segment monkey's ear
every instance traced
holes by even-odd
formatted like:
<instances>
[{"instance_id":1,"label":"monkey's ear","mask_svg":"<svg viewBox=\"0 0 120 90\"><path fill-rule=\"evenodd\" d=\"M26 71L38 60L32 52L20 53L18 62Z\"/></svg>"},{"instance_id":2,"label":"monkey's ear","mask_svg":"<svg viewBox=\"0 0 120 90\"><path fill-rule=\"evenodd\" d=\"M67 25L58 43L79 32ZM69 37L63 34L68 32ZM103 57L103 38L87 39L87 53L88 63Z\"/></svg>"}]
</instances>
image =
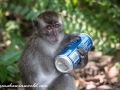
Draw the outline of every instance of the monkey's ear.
<instances>
[{"instance_id":1,"label":"monkey's ear","mask_svg":"<svg viewBox=\"0 0 120 90\"><path fill-rule=\"evenodd\" d=\"M38 20L36 19L35 18L32 22L34 29L37 30L38 24Z\"/></svg>"}]
</instances>

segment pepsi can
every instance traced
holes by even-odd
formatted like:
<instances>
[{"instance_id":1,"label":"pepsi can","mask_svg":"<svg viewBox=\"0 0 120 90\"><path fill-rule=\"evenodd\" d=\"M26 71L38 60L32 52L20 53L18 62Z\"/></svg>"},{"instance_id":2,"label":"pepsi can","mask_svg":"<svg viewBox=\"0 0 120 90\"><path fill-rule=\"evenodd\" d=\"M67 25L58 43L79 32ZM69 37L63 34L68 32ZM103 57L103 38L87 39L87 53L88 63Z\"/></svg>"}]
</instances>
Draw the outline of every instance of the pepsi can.
<instances>
[{"instance_id":1,"label":"pepsi can","mask_svg":"<svg viewBox=\"0 0 120 90\"><path fill-rule=\"evenodd\" d=\"M84 49L84 50L88 52L92 47L93 43L91 38L88 34L84 33L81 33L79 36L81 37L80 40L73 42L71 42L68 46L64 48L60 54L55 58L55 65L58 71L62 72L63 73L67 73L73 70L73 69L80 61L80 54L77 49L78 45L79 46Z\"/></svg>"}]
</instances>

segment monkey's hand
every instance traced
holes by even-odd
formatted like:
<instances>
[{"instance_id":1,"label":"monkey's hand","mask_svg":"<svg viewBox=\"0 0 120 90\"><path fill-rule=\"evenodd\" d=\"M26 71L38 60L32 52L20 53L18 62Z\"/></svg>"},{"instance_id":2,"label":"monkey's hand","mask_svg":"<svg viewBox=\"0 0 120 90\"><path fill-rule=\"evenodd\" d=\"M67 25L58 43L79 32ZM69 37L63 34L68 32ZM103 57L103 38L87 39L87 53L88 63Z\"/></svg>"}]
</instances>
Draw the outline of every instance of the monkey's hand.
<instances>
[{"instance_id":1,"label":"monkey's hand","mask_svg":"<svg viewBox=\"0 0 120 90\"><path fill-rule=\"evenodd\" d=\"M79 50L80 56L80 61L78 66L76 66L82 68L86 66L88 62L88 52L86 52L83 48L79 47L77 47L78 52Z\"/></svg>"},{"instance_id":2,"label":"monkey's hand","mask_svg":"<svg viewBox=\"0 0 120 90\"><path fill-rule=\"evenodd\" d=\"M81 36L80 38L79 34L75 33L77 34L65 34L65 38L63 40L61 44L61 47L59 49L62 50L68 45L72 43L73 42L78 42L76 41L80 40ZM59 51L60 50L58 50L58 51Z\"/></svg>"},{"instance_id":3,"label":"monkey's hand","mask_svg":"<svg viewBox=\"0 0 120 90\"><path fill-rule=\"evenodd\" d=\"M80 40L81 37L80 37L78 33L74 33L76 34L71 34L70 37L70 43L75 42L79 40Z\"/></svg>"}]
</instances>

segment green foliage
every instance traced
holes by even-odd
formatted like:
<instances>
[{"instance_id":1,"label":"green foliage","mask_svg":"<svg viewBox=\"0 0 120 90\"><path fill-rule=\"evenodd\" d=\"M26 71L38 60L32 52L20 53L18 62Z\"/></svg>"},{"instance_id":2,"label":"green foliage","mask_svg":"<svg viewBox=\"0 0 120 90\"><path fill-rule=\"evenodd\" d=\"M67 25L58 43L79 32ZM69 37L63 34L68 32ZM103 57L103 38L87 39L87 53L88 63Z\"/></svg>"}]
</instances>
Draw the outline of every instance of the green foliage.
<instances>
[{"instance_id":1,"label":"green foliage","mask_svg":"<svg viewBox=\"0 0 120 90\"><path fill-rule=\"evenodd\" d=\"M1 56L0 57L0 83L3 83L7 81L13 81L13 79L19 80L18 79L20 78L18 72L19 74L19 70L17 66L16 62L20 57L20 53L21 55L22 50L15 50L17 51L12 51L8 52Z\"/></svg>"},{"instance_id":2,"label":"green foliage","mask_svg":"<svg viewBox=\"0 0 120 90\"><path fill-rule=\"evenodd\" d=\"M118 63L115 63L115 66L118 68L120 68L120 62L116 62ZM119 80L120 78L120 73L118 76Z\"/></svg>"},{"instance_id":3,"label":"green foliage","mask_svg":"<svg viewBox=\"0 0 120 90\"><path fill-rule=\"evenodd\" d=\"M119 80L120 78L120 73L118 76Z\"/></svg>"},{"instance_id":4,"label":"green foliage","mask_svg":"<svg viewBox=\"0 0 120 90\"><path fill-rule=\"evenodd\" d=\"M118 62L114 65L118 68L120 68L120 62Z\"/></svg>"},{"instance_id":5,"label":"green foliage","mask_svg":"<svg viewBox=\"0 0 120 90\"><path fill-rule=\"evenodd\" d=\"M25 41L20 35L21 35L20 24L21 23L13 20L9 20L7 21L5 17L2 15L1 14L1 19L2 25L0 27L0 31L1 33L5 33L5 41L4 39L3 43L7 41L11 43L9 45L6 49L2 49L2 52L5 54L1 55L0 56L0 84L3 84L9 81L11 82L15 80L19 80L20 79L19 70L17 65L17 61L18 61L23 50L24 45ZM5 5L1 11L5 8L6 8ZM3 14L7 13L3 11L2 14Z\"/></svg>"},{"instance_id":6,"label":"green foliage","mask_svg":"<svg viewBox=\"0 0 120 90\"><path fill-rule=\"evenodd\" d=\"M64 18L64 29L66 33L71 33L76 32L80 33L81 32L88 33L92 38L94 42L95 51L102 51L104 55L105 54L113 55L120 51L120 28L119 30L120 24L120 1L118 0L16 0L4 0L2 1L4 2L0 1L0 33L5 33L5 38L3 42L0 43L4 43L9 40L12 43L6 48L8 49L3 49L4 53L4 55L0 55L0 83L2 83L8 80L8 81L12 81L15 77L18 72L18 68L16 64L20 56L24 46L25 41L22 37L24 32L30 29L31 28L28 28L25 21L30 22L35 18L42 12L46 10L51 10L62 13Z\"/></svg>"},{"instance_id":7,"label":"green foliage","mask_svg":"<svg viewBox=\"0 0 120 90\"><path fill-rule=\"evenodd\" d=\"M23 45L24 47L23 43L24 43L22 39L22 41L20 40L21 38L15 34L12 33L10 34L11 38L11 43L8 48L7 50L4 50L5 54L1 56L0 57L0 83L5 83L7 81L13 81L15 79L16 80L20 79L18 65L17 67L17 62L20 57L21 53L23 50ZM16 50L15 46L17 46L17 44L19 48L20 49Z\"/></svg>"},{"instance_id":8,"label":"green foliage","mask_svg":"<svg viewBox=\"0 0 120 90\"><path fill-rule=\"evenodd\" d=\"M16 80L20 79L18 66L17 65L17 61L18 61L23 50L24 42L25 41L20 38L22 37L20 37L16 34L12 32L10 33L9 33L11 40L10 38L11 42L11 43L7 49L8 50L3 50L5 54L0 56L0 83L5 83L7 81L13 81L14 79ZM17 49L16 47L17 45Z\"/></svg>"}]
</instances>

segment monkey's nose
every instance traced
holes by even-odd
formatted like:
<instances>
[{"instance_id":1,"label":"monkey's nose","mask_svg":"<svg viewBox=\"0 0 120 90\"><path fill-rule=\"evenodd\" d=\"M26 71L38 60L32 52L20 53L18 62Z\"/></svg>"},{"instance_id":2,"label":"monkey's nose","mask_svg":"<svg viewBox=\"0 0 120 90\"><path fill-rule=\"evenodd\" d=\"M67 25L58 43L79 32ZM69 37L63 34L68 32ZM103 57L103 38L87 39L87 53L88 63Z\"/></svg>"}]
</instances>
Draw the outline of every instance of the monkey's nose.
<instances>
[{"instance_id":1,"label":"monkey's nose","mask_svg":"<svg viewBox=\"0 0 120 90\"><path fill-rule=\"evenodd\" d=\"M55 37L54 42L58 42L58 37Z\"/></svg>"},{"instance_id":2,"label":"monkey's nose","mask_svg":"<svg viewBox=\"0 0 120 90\"><path fill-rule=\"evenodd\" d=\"M58 35L58 34L56 30L53 30L53 34L56 38Z\"/></svg>"}]
</instances>

